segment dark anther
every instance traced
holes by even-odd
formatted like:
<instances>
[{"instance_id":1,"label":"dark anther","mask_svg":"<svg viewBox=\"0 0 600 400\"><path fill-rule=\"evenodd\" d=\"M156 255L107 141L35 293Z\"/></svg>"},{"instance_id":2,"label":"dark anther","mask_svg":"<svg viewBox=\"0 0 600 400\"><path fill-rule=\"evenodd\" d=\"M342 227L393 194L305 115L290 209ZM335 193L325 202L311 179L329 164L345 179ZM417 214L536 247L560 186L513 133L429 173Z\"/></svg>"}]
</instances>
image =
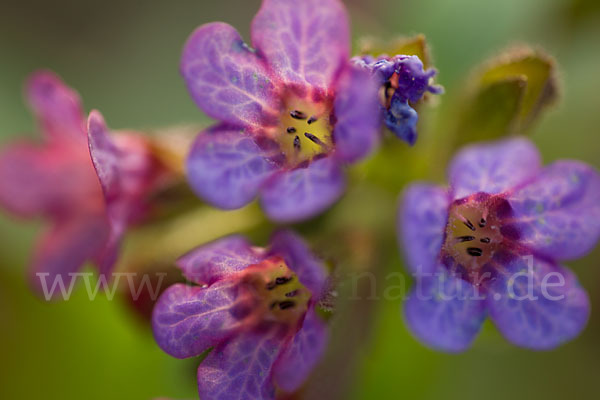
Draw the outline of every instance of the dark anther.
<instances>
[{"instance_id":1,"label":"dark anther","mask_svg":"<svg viewBox=\"0 0 600 400\"><path fill-rule=\"evenodd\" d=\"M272 290L277 286L276 281L271 281L266 284L266 289L268 290Z\"/></svg>"},{"instance_id":2,"label":"dark anther","mask_svg":"<svg viewBox=\"0 0 600 400\"><path fill-rule=\"evenodd\" d=\"M290 113L290 116L295 119L302 120L303 120L307 119L307 115L302 112L297 110L295 110Z\"/></svg>"},{"instance_id":3,"label":"dark anther","mask_svg":"<svg viewBox=\"0 0 600 400\"><path fill-rule=\"evenodd\" d=\"M294 290L294 291L286 293L285 296L288 297L294 297L298 294L298 290Z\"/></svg>"},{"instance_id":4,"label":"dark anther","mask_svg":"<svg viewBox=\"0 0 600 400\"><path fill-rule=\"evenodd\" d=\"M476 238L473 236L462 236L455 238L460 242L465 242L472 241Z\"/></svg>"},{"instance_id":5,"label":"dark anther","mask_svg":"<svg viewBox=\"0 0 600 400\"><path fill-rule=\"evenodd\" d=\"M476 230L474 226L471 222L470 220L466 219L467 220L462 222L471 230L474 231Z\"/></svg>"},{"instance_id":6,"label":"dark anther","mask_svg":"<svg viewBox=\"0 0 600 400\"><path fill-rule=\"evenodd\" d=\"M296 128L292 127L288 127L287 129L287 133L291 134L296 133Z\"/></svg>"},{"instance_id":7,"label":"dark anther","mask_svg":"<svg viewBox=\"0 0 600 400\"><path fill-rule=\"evenodd\" d=\"M479 248L474 247L471 247L467 248L467 253L472 256L477 257L482 256L483 252L483 250Z\"/></svg>"},{"instance_id":8,"label":"dark anther","mask_svg":"<svg viewBox=\"0 0 600 400\"><path fill-rule=\"evenodd\" d=\"M479 223L479 227L483 228L484 227L486 226L486 222L488 222L483 218L482 217Z\"/></svg>"},{"instance_id":9,"label":"dark anther","mask_svg":"<svg viewBox=\"0 0 600 400\"><path fill-rule=\"evenodd\" d=\"M279 303L279 307L282 311L283 310L294 307L295 306L295 302L293 301L287 300Z\"/></svg>"},{"instance_id":10,"label":"dark anther","mask_svg":"<svg viewBox=\"0 0 600 400\"><path fill-rule=\"evenodd\" d=\"M290 277L279 277L277 278L276 278L275 282L277 285L281 285L286 283L292 280L294 278Z\"/></svg>"},{"instance_id":11,"label":"dark anther","mask_svg":"<svg viewBox=\"0 0 600 400\"><path fill-rule=\"evenodd\" d=\"M270 304L270 309L272 309L276 307L278 303L277 301L274 302Z\"/></svg>"},{"instance_id":12,"label":"dark anther","mask_svg":"<svg viewBox=\"0 0 600 400\"><path fill-rule=\"evenodd\" d=\"M300 140L298 136L295 136L293 144L294 148L298 151L301 149L301 145Z\"/></svg>"},{"instance_id":13,"label":"dark anther","mask_svg":"<svg viewBox=\"0 0 600 400\"><path fill-rule=\"evenodd\" d=\"M318 119L314 116L312 116L308 119L307 123L309 124L313 124L311 123L317 122Z\"/></svg>"},{"instance_id":14,"label":"dark anther","mask_svg":"<svg viewBox=\"0 0 600 400\"><path fill-rule=\"evenodd\" d=\"M486 243L487 244L491 242L491 239L487 237L483 238L482 238L479 240L483 243Z\"/></svg>"},{"instance_id":15,"label":"dark anther","mask_svg":"<svg viewBox=\"0 0 600 400\"><path fill-rule=\"evenodd\" d=\"M313 134L306 132L305 131L304 136L316 144L323 146L325 145L320 139Z\"/></svg>"}]
</instances>

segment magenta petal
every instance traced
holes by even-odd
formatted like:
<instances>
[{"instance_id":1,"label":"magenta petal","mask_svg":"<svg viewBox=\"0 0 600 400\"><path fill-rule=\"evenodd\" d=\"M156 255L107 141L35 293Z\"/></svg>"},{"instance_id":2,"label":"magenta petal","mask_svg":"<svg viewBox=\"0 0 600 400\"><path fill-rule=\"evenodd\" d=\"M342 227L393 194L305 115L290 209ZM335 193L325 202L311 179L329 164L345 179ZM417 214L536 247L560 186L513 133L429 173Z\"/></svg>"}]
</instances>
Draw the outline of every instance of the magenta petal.
<instances>
[{"instance_id":1,"label":"magenta petal","mask_svg":"<svg viewBox=\"0 0 600 400\"><path fill-rule=\"evenodd\" d=\"M66 142L85 142L85 121L84 114L79 96L76 92L67 86L54 74L48 71L40 71L33 74L28 81L26 88L26 95L36 116L39 120L43 131L49 138Z\"/></svg>"},{"instance_id":2,"label":"magenta petal","mask_svg":"<svg viewBox=\"0 0 600 400\"><path fill-rule=\"evenodd\" d=\"M199 247L193 250L179 259L176 263L182 270L186 278L191 281L200 284L211 284L244 269L250 265L259 263L263 259L261 250L252 247L250 243L242 236L238 235L232 235L212 242Z\"/></svg>"},{"instance_id":3,"label":"magenta petal","mask_svg":"<svg viewBox=\"0 0 600 400\"><path fill-rule=\"evenodd\" d=\"M272 220L280 222L294 222L309 218L321 213L341 197L345 188L345 179L341 168L333 157L326 157L310 163L308 167L300 168L275 174L272 178L267 181L261 191L261 203L266 213Z\"/></svg>"},{"instance_id":4,"label":"magenta petal","mask_svg":"<svg viewBox=\"0 0 600 400\"><path fill-rule=\"evenodd\" d=\"M227 209L234 209L242 207L252 201L256 196L260 186L277 168L275 164L265 158L266 154L259 147L252 138L236 130L223 127L216 127L199 135L194 144L187 161L188 179L192 187L199 196L216 207Z\"/></svg>"},{"instance_id":5,"label":"magenta petal","mask_svg":"<svg viewBox=\"0 0 600 400\"><path fill-rule=\"evenodd\" d=\"M179 358L184 358L196 356L211 347L217 345L239 328L239 322L232 314L232 308L235 304L236 298L232 282L219 282L207 288L177 284L169 287L160 297L153 311L152 322L154 337L161 348L170 355Z\"/></svg>"},{"instance_id":6,"label":"magenta petal","mask_svg":"<svg viewBox=\"0 0 600 400\"><path fill-rule=\"evenodd\" d=\"M507 191L518 185L528 181L539 173L541 163L539 153L535 147L529 140L522 138L514 138L497 142L472 145L461 150L451 163L449 170L449 182L454 194L454 199L459 199L478 192L485 192L489 194L495 194Z\"/></svg>"},{"instance_id":7,"label":"magenta petal","mask_svg":"<svg viewBox=\"0 0 600 400\"><path fill-rule=\"evenodd\" d=\"M596 170L586 164L575 161L558 161L544 168L537 178L511 195L509 200L514 212L514 226L520 233L520 241L530 248L554 259L565 260L581 257L594 247L600 237L600 176Z\"/></svg>"},{"instance_id":8,"label":"magenta petal","mask_svg":"<svg viewBox=\"0 0 600 400\"><path fill-rule=\"evenodd\" d=\"M269 253L283 257L288 267L297 275L300 282L312 292L313 298L318 299L322 293L323 287L327 277L326 269L322 262L314 256L307 245L299 236L288 230L283 230L276 233L271 240L271 247Z\"/></svg>"},{"instance_id":9,"label":"magenta petal","mask_svg":"<svg viewBox=\"0 0 600 400\"><path fill-rule=\"evenodd\" d=\"M271 375L272 366L277 358L283 344L283 340L276 336L265 333L248 332L240 335L224 344L215 348L201 364L198 370L198 386L200 398L204 400L227 400L231 399L240 400L269 400L275 398L275 390Z\"/></svg>"},{"instance_id":10,"label":"magenta petal","mask_svg":"<svg viewBox=\"0 0 600 400\"><path fill-rule=\"evenodd\" d=\"M56 199L55 182L52 182L54 164L51 155L46 149L23 143L4 148L0 153L0 205L13 213L27 217L42 214L52 208Z\"/></svg>"},{"instance_id":11,"label":"magenta petal","mask_svg":"<svg viewBox=\"0 0 600 400\"><path fill-rule=\"evenodd\" d=\"M93 259L103 250L109 233L109 224L103 216L82 216L56 223L42 238L37 247L30 276L31 283L36 292L48 299L63 295L61 287L67 289L78 279L72 274L79 271L84 263Z\"/></svg>"},{"instance_id":12,"label":"magenta petal","mask_svg":"<svg viewBox=\"0 0 600 400\"><path fill-rule=\"evenodd\" d=\"M538 350L552 349L576 337L584 328L589 317L590 307L588 295L570 271L537 258L517 258L503 267L489 287L487 302L491 318L505 337L511 342L517 345Z\"/></svg>"},{"instance_id":13,"label":"magenta petal","mask_svg":"<svg viewBox=\"0 0 600 400\"><path fill-rule=\"evenodd\" d=\"M323 89L328 89L349 58L350 50L350 35L348 18L344 5L338 0L264 0L261 8L252 23L252 43L267 60L270 67L287 83L308 84Z\"/></svg>"},{"instance_id":14,"label":"magenta petal","mask_svg":"<svg viewBox=\"0 0 600 400\"><path fill-rule=\"evenodd\" d=\"M275 381L280 388L287 392L294 392L304 383L325 352L328 336L326 325L321 321L313 309L310 309L307 313L302 326L285 349L281 353L274 366L273 375Z\"/></svg>"},{"instance_id":15,"label":"magenta petal","mask_svg":"<svg viewBox=\"0 0 600 400\"><path fill-rule=\"evenodd\" d=\"M201 109L210 116L219 120L236 125L248 125L260 128L266 115L276 113L278 98L275 94L273 79L260 58L245 45L238 32L226 23L210 23L200 27L189 38L185 46L181 62L181 71L191 95Z\"/></svg>"},{"instance_id":16,"label":"magenta petal","mask_svg":"<svg viewBox=\"0 0 600 400\"><path fill-rule=\"evenodd\" d=\"M434 349L451 352L458 352L466 350L479 332L486 315L485 308L485 302L482 296L475 290L474 286L460 278L452 275L441 265L434 274L425 275L419 278L404 305L405 316L408 327L419 340Z\"/></svg>"},{"instance_id":17,"label":"magenta petal","mask_svg":"<svg viewBox=\"0 0 600 400\"><path fill-rule=\"evenodd\" d=\"M338 85L334 107L336 122L333 134L336 145L336 155L348 162L355 162L367 156L379 143L380 136L379 132L381 117L381 113L378 95L379 86L367 71L348 67L342 77Z\"/></svg>"},{"instance_id":18,"label":"magenta petal","mask_svg":"<svg viewBox=\"0 0 600 400\"><path fill-rule=\"evenodd\" d=\"M405 255L408 268L413 272L433 272L439 261L439 257L444 238L448 215L448 209L450 202L449 195L446 189L434 185L414 184L405 190L399 209L397 225L401 247Z\"/></svg>"}]
</instances>

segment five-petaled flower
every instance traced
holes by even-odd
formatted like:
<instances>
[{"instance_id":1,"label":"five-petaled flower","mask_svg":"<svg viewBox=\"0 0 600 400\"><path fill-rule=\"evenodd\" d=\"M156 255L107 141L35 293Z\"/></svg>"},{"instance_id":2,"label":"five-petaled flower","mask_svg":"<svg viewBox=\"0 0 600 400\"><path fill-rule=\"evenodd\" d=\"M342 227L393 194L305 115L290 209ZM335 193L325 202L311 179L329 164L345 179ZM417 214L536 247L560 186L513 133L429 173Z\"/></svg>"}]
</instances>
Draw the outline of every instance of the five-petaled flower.
<instances>
[{"instance_id":1,"label":"five-petaled flower","mask_svg":"<svg viewBox=\"0 0 600 400\"><path fill-rule=\"evenodd\" d=\"M282 222L296 221L311 217L325 210L341 196L346 186L342 166L363 159L378 143L381 120L378 96L378 85L368 72L349 63L350 39L348 18L343 4L338 0L264 0L261 8L252 23L252 48L246 45L233 27L223 23L212 23L201 26L190 36L183 53L181 70L193 99L204 112L221 123L198 136L189 156L187 168L190 183L197 193L210 204L226 209L240 208L259 195L264 210L271 219Z\"/></svg>"},{"instance_id":2,"label":"five-petaled flower","mask_svg":"<svg viewBox=\"0 0 600 400\"><path fill-rule=\"evenodd\" d=\"M29 218L41 216L50 220L52 225L39 242L34 256L30 279L34 289L45 296L60 293L51 289L73 278L70 274L77 272L85 262L91 261L96 264L101 275L109 274L113 267L125 217L107 216L107 205L90 156L85 117L79 97L73 90L64 85L59 78L50 72L42 71L34 74L28 82L26 89L27 96L44 135L44 144L38 145L24 141L5 147L0 155L0 205L14 214ZM144 139L132 133L121 139L121 151L129 154L129 158L134 159L139 172L150 164L147 154L138 144ZM111 193L109 203L113 202L112 197L130 202L138 199L128 193ZM89 123L97 128L98 114L93 113ZM108 175L103 174L101 181ZM150 175L142 174L146 179Z\"/></svg>"},{"instance_id":3,"label":"five-petaled flower","mask_svg":"<svg viewBox=\"0 0 600 400\"><path fill-rule=\"evenodd\" d=\"M415 184L406 190L399 212L398 229L409 267L417 276L417 284L405 304L405 316L410 328L419 339L432 347L447 351L461 351L469 347L487 314L506 338L514 344L534 349L551 349L577 336L586 324L589 313L589 297L571 272L558 264L563 261L581 257L594 247L600 236L600 175L591 167L578 161L558 161L542 169L539 155L534 145L525 139L516 138L493 143L473 145L462 150L451 164L449 171L450 189L424 184Z\"/></svg>"},{"instance_id":4,"label":"five-petaled flower","mask_svg":"<svg viewBox=\"0 0 600 400\"><path fill-rule=\"evenodd\" d=\"M316 313L315 306L325 288L326 268L309 250L304 242L288 230L274 234L268 249L252 247L241 235L230 236L205 245L182 257L178 263L186 278L200 286L177 284L168 288L158 300L153 316L153 327L155 338L162 349L174 357L184 358L197 356L214 346L198 369L198 386L201 399L273 399L276 387L286 392L293 392L301 386L322 355L327 341L327 328Z\"/></svg>"},{"instance_id":5,"label":"five-petaled flower","mask_svg":"<svg viewBox=\"0 0 600 400\"><path fill-rule=\"evenodd\" d=\"M381 86L379 94L381 106L383 110L383 119L387 128L399 138L413 146L417 139L417 130L418 114L412 106L422 99L427 92L434 94L440 94L444 91L441 86L430 83L437 72L434 68L425 70L422 61L416 56L397 55L393 57L383 55L376 58L370 56L354 57L353 62L358 66L372 72L377 78Z\"/></svg>"}]
</instances>

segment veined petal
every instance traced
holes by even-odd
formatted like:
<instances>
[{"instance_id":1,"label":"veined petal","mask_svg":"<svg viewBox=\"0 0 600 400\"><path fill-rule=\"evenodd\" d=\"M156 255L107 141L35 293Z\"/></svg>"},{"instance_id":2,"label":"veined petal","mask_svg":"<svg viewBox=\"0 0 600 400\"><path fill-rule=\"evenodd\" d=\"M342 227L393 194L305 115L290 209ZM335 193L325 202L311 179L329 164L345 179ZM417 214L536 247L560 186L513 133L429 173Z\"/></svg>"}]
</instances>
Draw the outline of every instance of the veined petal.
<instances>
[{"instance_id":1,"label":"veined petal","mask_svg":"<svg viewBox=\"0 0 600 400\"><path fill-rule=\"evenodd\" d=\"M80 99L77 93L62 82L59 77L49 71L38 71L31 76L26 86L26 95L44 133L51 139L69 143L69 142L85 146L85 118Z\"/></svg>"},{"instance_id":2,"label":"veined petal","mask_svg":"<svg viewBox=\"0 0 600 400\"><path fill-rule=\"evenodd\" d=\"M285 349L281 353L274 366L273 375L275 381L280 388L287 392L295 392L306 380L323 355L325 351L328 340L328 333L325 325L319 318L312 308L307 313L302 326Z\"/></svg>"},{"instance_id":3,"label":"veined petal","mask_svg":"<svg viewBox=\"0 0 600 400\"><path fill-rule=\"evenodd\" d=\"M206 201L217 207L227 209L234 209L242 207L252 201L256 196L259 188L267 178L275 172L277 167L274 163L266 159L266 154L251 137L233 129L219 126L198 135L187 160L188 180L197 194Z\"/></svg>"},{"instance_id":4,"label":"veined petal","mask_svg":"<svg viewBox=\"0 0 600 400\"><path fill-rule=\"evenodd\" d=\"M261 54L265 56L270 67L287 83L313 86L325 90L329 88L349 58L350 50L350 35L348 18L344 5L338 0L264 0L261 8L252 23L252 42Z\"/></svg>"},{"instance_id":5,"label":"veined petal","mask_svg":"<svg viewBox=\"0 0 600 400\"><path fill-rule=\"evenodd\" d=\"M537 178L511 195L509 201L513 209L514 217L512 224L520 233L520 241L532 249L554 259L565 260L581 257L594 247L600 237L600 174L593 168L583 163L575 161L558 161L544 168Z\"/></svg>"},{"instance_id":6,"label":"veined petal","mask_svg":"<svg viewBox=\"0 0 600 400\"><path fill-rule=\"evenodd\" d=\"M211 23L199 27L190 37L185 46L181 62L181 71L191 95L199 107L209 116L230 124L260 128L264 124L269 115L278 112L278 99L272 77L261 59L245 44L237 31L226 23Z\"/></svg>"},{"instance_id":7,"label":"veined petal","mask_svg":"<svg viewBox=\"0 0 600 400\"><path fill-rule=\"evenodd\" d=\"M78 272L84 263L93 259L102 251L108 238L109 230L109 224L103 215L83 215L63 221L59 221L43 236L38 244L34 257L33 267L30 273L30 281L35 291L46 299L55 298L62 295L68 296L69 287L78 279L72 274Z\"/></svg>"},{"instance_id":8,"label":"veined petal","mask_svg":"<svg viewBox=\"0 0 600 400\"><path fill-rule=\"evenodd\" d=\"M473 286L464 280L449 273L446 268L440 265L435 273L426 275L419 278L404 305L405 316L409 330L421 341L432 348L450 352L458 352L466 350L479 332L486 315L485 302Z\"/></svg>"},{"instance_id":9,"label":"veined petal","mask_svg":"<svg viewBox=\"0 0 600 400\"><path fill-rule=\"evenodd\" d=\"M517 345L539 350L551 349L576 337L586 325L590 312L589 298L572 273L566 269L534 257L530 256L526 258L515 258L500 269L496 279L492 281L488 291L487 303L491 318L505 337L511 342Z\"/></svg>"},{"instance_id":10,"label":"veined petal","mask_svg":"<svg viewBox=\"0 0 600 400\"><path fill-rule=\"evenodd\" d=\"M261 251L252 247L250 243L241 235L231 235L204 245L193 250L179 259L176 263L182 270L186 278L191 281L200 284L211 284L228 276L244 269L250 265L259 263L263 259Z\"/></svg>"},{"instance_id":11,"label":"veined petal","mask_svg":"<svg viewBox=\"0 0 600 400\"><path fill-rule=\"evenodd\" d=\"M408 268L415 273L420 272L433 273L438 264L440 253L444 238L444 233L448 218L448 209L450 202L448 191L444 188L433 185L421 184L412 184L404 193L399 207L397 225L400 243L406 258Z\"/></svg>"},{"instance_id":12,"label":"veined petal","mask_svg":"<svg viewBox=\"0 0 600 400\"><path fill-rule=\"evenodd\" d=\"M345 161L352 162L358 161L368 155L378 144L380 137L379 132L381 116L381 108L378 97L379 85L368 71L362 70L355 67L347 67L338 84L334 107L336 122L333 134L336 145L336 155Z\"/></svg>"},{"instance_id":13,"label":"veined petal","mask_svg":"<svg viewBox=\"0 0 600 400\"><path fill-rule=\"evenodd\" d=\"M273 236L269 253L283 257L288 267L297 275L300 282L311 291L315 300L318 300L322 292L327 276L325 267L321 261L314 256L307 245L299 236L288 230L283 230L278 232Z\"/></svg>"},{"instance_id":14,"label":"veined petal","mask_svg":"<svg viewBox=\"0 0 600 400\"><path fill-rule=\"evenodd\" d=\"M214 349L201 364L198 370L198 386L200 398L204 400L255 400L259 399L269 400L275 398L275 390L271 376L272 367L284 343L282 339L267 332L247 332Z\"/></svg>"},{"instance_id":15,"label":"veined petal","mask_svg":"<svg viewBox=\"0 0 600 400\"><path fill-rule=\"evenodd\" d=\"M218 282L206 288L181 284L172 285L161 295L154 308L152 319L153 330L156 341L163 350L174 357L183 358L197 356L212 346L219 344L239 328L239 322L231 312L236 303L235 291L232 286L233 282Z\"/></svg>"},{"instance_id":16,"label":"veined petal","mask_svg":"<svg viewBox=\"0 0 600 400\"><path fill-rule=\"evenodd\" d=\"M345 188L345 179L341 168L334 157L327 157L311 162L308 167L278 173L266 182L261 191L261 203L266 213L272 220L280 222L293 222L313 217L326 209L342 196Z\"/></svg>"},{"instance_id":17,"label":"veined petal","mask_svg":"<svg viewBox=\"0 0 600 400\"><path fill-rule=\"evenodd\" d=\"M525 183L539 173L541 163L539 153L535 147L529 140L522 138L514 138L496 142L472 145L461 150L451 163L449 170L449 180L455 199L459 199L478 192L484 192L490 194L498 194L509 190L520 184Z\"/></svg>"}]
</instances>

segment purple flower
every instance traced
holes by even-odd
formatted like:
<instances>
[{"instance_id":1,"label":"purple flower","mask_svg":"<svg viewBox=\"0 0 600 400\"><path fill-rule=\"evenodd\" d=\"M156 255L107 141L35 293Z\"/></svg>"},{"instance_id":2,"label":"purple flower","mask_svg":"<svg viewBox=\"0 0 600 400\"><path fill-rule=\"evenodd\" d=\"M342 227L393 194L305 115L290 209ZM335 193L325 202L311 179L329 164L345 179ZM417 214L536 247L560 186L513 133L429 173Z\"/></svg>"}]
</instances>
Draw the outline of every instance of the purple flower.
<instances>
[{"instance_id":1,"label":"purple flower","mask_svg":"<svg viewBox=\"0 0 600 400\"><path fill-rule=\"evenodd\" d=\"M315 305L323 290L326 278L325 268L321 262L312 255L304 242L289 231L281 231L274 236L268 249L252 247L242 236L230 236L205 245L182 257L178 263L187 279L201 286L174 285L168 288L159 299L153 313L153 329L156 340L164 351L177 358L195 357L213 347L198 369L198 385L200 397L204 400L217 399L273 399L276 387L286 392L293 392L301 386L324 352L328 336L326 327L315 312Z\"/></svg>"},{"instance_id":2,"label":"purple flower","mask_svg":"<svg viewBox=\"0 0 600 400\"><path fill-rule=\"evenodd\" d=\"M267 215L275 221L297 221L311 217L325 210L341 196L346 186L342 166L365 158L378 143L380 119L376 84L367 72L349 64L350 42L348 18L343 4L338 0L264 0L261 8L252 23L252 48L246 45L233 27L223 23L212 23L201 26L190 37L183 52L181 70L193 99L205 113L221 122L198 137L190 153L187 166L190 183L199 196L211 204L224 209L234 209L244 206L258 196Z\"/></svg>"},{"instance_id":3,"label":"purple flower","mask_svg":"<svg viewBox=\"0 0 600 400\"><path fill-rule=\"evenodd\" d=\"M378 80L380 85L380 100L384 115L384 122L388 129L401 139L412 145L416 142L417 136L416 128L418 120L418 113L409 105L420 101L426 93L440 94L444 91L441 86L430 84L437 71L434 69L424 70L423 62L416 56L397 55L391 58L384 55L377 58L370 56L356 57L352 59L355 65L370 71Z\"/></svg>"},{"instance_id":4,"label":"purple flower","mask_svg":"<svg viewBox=\"0 0 600 400\"><path fill-rule=\"evenodd\" d=\"M431 347L448 351L462 351L469 347L487 314L506 338L514 344L534 349L551 349L577 336L586 325L589 314L588 296L573 274L562 266L561 262L583 256L594 247L600 236L600 175L591 167L578 161L558 161L542 169L539 155L533 144L521 137L493 143L473 145L461 151L452 162L449 171L450 189L417 183L406 190L399 212L398 229L410 270L417 275L417 284L405 304L405 317L410 328L416 336Z\"/></svg>"},{"instance_id":5,"label":"purple flower","mask_svg":"<svg viewBox=\"0 0 600 400\"><path fill-rule=\"evenodd\" d=\"M26 95L45 138L42 144L31 143L24 140L6 147L0 152L0 205L12 213L25 218L42 217L51 221L51 225L39 241L33 257L30 280L37 293L43 294L43 281L51 285L59 278L68 283L68 274L78 271L85 262L93 261L102 272L108 272L112 266L107 245L110 227L106 216L102 192L91 161L86 138L85 119L79 96L51 72L41 71L32 75L26 86Z\"/></svg>"}]
</instances>

